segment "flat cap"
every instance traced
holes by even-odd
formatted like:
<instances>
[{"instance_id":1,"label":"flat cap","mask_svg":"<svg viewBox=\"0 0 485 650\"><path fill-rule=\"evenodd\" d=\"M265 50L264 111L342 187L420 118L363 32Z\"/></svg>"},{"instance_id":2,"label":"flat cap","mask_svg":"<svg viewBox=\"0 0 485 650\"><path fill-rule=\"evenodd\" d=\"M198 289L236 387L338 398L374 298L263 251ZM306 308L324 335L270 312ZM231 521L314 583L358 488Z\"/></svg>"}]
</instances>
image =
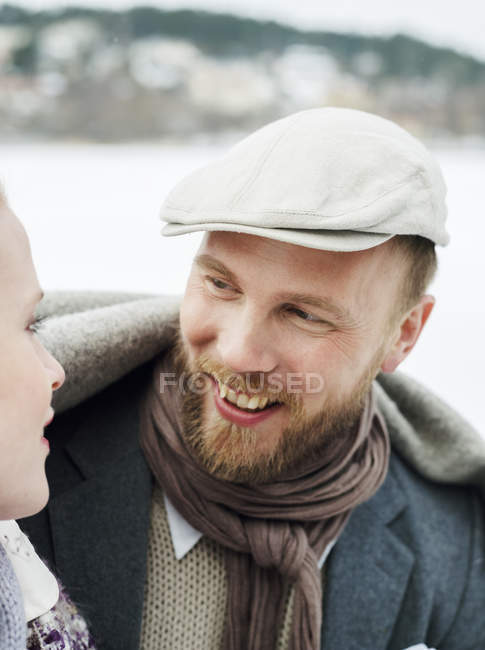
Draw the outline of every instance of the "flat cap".
<instances>
[{"instance_id":1,"label":"flat cap","mask_svg":"<svg viewBox=\"0 0 485 650\"><path fill-rule=\"evenodd\" d=\"M372 248L399 234L419 235L445 246L450 238L445 230L446 208L445 202L446 188L438 163L419 141L394 123L375 115L356 110L327 107L299 112L265 126L235 145L225 156L192 173L174 187L161 208L161 217L166 223L161 233L167 237L197 231L229 231L246 233L312 248L334 251L351 251Z\"/></svg>"}]
</instances>

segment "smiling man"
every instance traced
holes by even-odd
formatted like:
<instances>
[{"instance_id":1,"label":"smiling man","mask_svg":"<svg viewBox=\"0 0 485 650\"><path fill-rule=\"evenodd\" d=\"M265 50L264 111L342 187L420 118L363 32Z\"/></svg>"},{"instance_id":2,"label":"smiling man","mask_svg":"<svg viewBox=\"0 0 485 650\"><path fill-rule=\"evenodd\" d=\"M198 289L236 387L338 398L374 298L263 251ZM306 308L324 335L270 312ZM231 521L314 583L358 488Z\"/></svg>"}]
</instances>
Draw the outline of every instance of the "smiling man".
<instances>
[{"instance_id":1,"label":"smiling man","mask_svg":"<svg viewBox=\"0 0 485 650\"><path fill-rule=\"evenodd\" d=\"M160 298L97 296L54 296L44 337L69 372L58 406L67 410L52 427L49 472L52 496L49 510L23 524L86 611L99 648L277 650L399 650L422 644L442 650L478 650L485 647L485 552L482 504L474 486L485 488L485 443L455 412L409 378L391 375L414 347L435 303L425 291L436 269L435 244L446 245L444 184L437 164L423 146L395 124L364 112L331 108L305 111L271 124L242 141L223 158L189 176L172 191L162 207L166 236L206 230L179 311Z\"/></svg>"},{"instance_id":2,"label":"smiling man","mask_svg":"<svg viewBox=\"0 0 485 650\"><path fill-rule=\"evenodd\" d=\"M344 254L307 248L252 235L217 232L208 235L195 262L187 287L180 314L181 338L177 347L183 366L179 371L204 373L215 382L202 398L194 391L188 391L183 412L188 414L183 431L212 473L228 480L255 482L277 480L283 470L290 469L304 458L319 457L319 447L331 438L348 436L360 417L373 380L380 369L392 372L412 348L433 305L433 298L422 295L410 311L402 309L402 292L409 264L393 241L367 250Z\"/></svg>"}]
</instances>

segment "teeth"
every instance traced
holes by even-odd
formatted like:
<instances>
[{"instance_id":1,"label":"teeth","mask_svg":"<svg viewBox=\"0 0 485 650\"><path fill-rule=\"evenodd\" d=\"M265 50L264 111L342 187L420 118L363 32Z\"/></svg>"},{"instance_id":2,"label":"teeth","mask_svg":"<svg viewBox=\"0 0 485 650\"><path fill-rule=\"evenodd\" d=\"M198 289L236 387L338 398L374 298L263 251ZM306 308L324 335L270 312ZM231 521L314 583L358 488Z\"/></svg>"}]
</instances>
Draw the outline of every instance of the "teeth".
<instances>
[{"instance_id":1,"label":"teeth","mask_svg":"<svg viewBox=\"0 0 485 650\"><path fill-rule=\"evenodd\" d=\"M244 394L239 394L239 395L237 399L237 406L240 408L246 408L248 404L249 400L248 401L248 396Z\"/></svg>"},{"instance_id":2,"label":"teeth","mask_svg":"<svg viewBox=\"0 0 485 650\"><path fill-rule=\"evenodd\" d=\"M256 397L258 396L253 396L248 402L248 403L246 408L250 409L254 409L258 408L260 402L260 398Z\"/></svg>"},{"instance_id":3,"label":"teeth","mask_svg":"<svg viewBox=\"0 0 485 650\"><path fill-rule=\"evenodd\" d=\"M252 396L242 393L237 394L234 390L218 380L218 384L220 396L240 408L252 410L261 409L265 408L268 403L268 397L259 397L254 395Z\"/></svg>"}]
</instances>

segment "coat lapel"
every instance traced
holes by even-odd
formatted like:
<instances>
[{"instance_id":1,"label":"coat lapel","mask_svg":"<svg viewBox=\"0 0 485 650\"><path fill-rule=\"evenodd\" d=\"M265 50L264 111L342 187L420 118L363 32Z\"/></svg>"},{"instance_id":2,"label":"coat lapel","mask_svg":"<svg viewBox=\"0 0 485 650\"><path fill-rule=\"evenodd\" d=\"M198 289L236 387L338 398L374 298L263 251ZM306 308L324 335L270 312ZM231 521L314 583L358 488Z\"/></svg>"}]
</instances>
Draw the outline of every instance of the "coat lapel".
<instances>
[{"instance_id":1,"label":"coat lapel","mask_svg":"<svg viewBox=\"0 0 485 650\"><path fill-rule=\"evenodd\" d=\"M384 484L372 499L355 510L333 551L328 562L323 608L322 648L344 648L348 650L384 650L388 646L414 561L414 554L387 526L407 504L395 478L389 473Z\"/></svg>"},{"instance_id":2,"label":"coat lapel","mask_svg":"<svg viewBox=\"0 0 485 650\"><path fill-rule=\"evenodd\" d=\"M128 457L107 470L98 478L89 480L52 501L49 506L56 566L70 596L86 617L98 647L105 649L131 649L139 647L139 639L146 569L147 539L151 486L150 475L146 476L146 466L141 455L137 458Z\"/></svg>"},{"instance_id":3,"label":"coat lapel","mask_svg":"<svg viewBox=\"0 0 485 650\"><path fill-rule=\"evenodd\" d=\"M111 400L108 391L99 402L96 397L93 406L65 447L65 451L84 479L51 499L48 507L56 569L73 601L77 604L87 620L98 647L104 650L131 650L139 647L144 592L152 483L151 475L138 444L138 402L118 387L115 401Z\"/></svg>"}]
</instances>

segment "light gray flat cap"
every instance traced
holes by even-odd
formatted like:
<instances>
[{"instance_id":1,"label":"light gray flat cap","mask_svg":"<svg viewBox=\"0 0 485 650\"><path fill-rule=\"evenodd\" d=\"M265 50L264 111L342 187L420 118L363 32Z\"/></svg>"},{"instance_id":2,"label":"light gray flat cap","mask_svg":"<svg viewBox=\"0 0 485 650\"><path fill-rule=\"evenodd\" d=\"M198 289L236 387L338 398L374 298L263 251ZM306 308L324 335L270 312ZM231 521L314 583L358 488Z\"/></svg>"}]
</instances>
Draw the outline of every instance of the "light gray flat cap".
<instances>
[{"instance_id":1,"label":"light gray flat cap","mask_svg":"<svg viewBox=\"0 0 485 650\"><path fill-rule=\"evenodd\" d=\"M162 206L161 218L167 222L162 231L166 237L197 231L232 231L261 236L312 248L334 251L363 250L380 244L398 234L419 235L445 246L450 238L445 230L446 208L445 201L446 187L437 162L419 141L392 122L365 112L339 108L321 108L300 112L265 126L237 144L222 158L194 172L175 186Z\"/></svg>"}]
</instances>

